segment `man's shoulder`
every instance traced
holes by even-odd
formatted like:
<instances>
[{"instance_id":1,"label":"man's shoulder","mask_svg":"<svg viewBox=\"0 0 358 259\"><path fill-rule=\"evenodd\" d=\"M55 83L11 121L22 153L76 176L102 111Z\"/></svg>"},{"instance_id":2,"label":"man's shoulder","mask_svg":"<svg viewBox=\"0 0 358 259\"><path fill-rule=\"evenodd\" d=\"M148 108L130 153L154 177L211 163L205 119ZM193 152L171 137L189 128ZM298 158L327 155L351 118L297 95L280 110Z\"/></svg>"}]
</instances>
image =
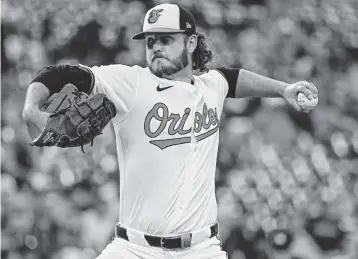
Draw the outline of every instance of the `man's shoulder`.
<instances>
[{"instance_id":1,"label":"man's shoulder","mask_svg":"<svg viewBox=\"0 0 358 259\"><path fill-rule=\"evenodd\" d=\"M122 72L122 75L124 71L125 72L131 73L132 72L144 71L147 69L138 65L134 65L116 64L100 65L88 66L81 64L79 64L79 66L84 67L91 70L91 71L96 72L108 73L109 72Z\"/></svg>"},{"instance_id":2,"label":"man's shoulder","mask_svg":"<svg viewBox=\"0 0 358 259\"><path fill-rule=\"evenodd\" d=\"M146 69L138 65L134 65L114 64L111 64L107 65L101 65L90 67L86 67L91 70L95 76L103 78L121 79L119 78L125 79L125 78L133 80L144 73L146 73Z\"/></svg>"},{"instance_id":3,"label":"man's shoulder","mask_svg":"<svg viewBox=\"0 0 358 259\"><path fill-rule=\"evenodd\" d=\"M221 74L217 69L209 69L208 71L202 72L199 74L197 74L197 78L204 81L215 81L219 80L222 75Z\"/></svg>"},{"instance_id":4,"label":"man's shoulder","mask_svg":"<svg viewBox=\"0 0 358 259\"><path fill-rule=\"evenodd\" d=\"M96 66L91 67L92 69L104 71L129 71L127 72L134 71L143 70L144 68L138 65L134 65L116 64L110 64L106 65L102 65Z\"/></svg>"},{"instance_id":5,"label":"man's shoulder","mask_svg":"<svg viewBox=\"0 0 358 259\"><path fill-rule=\"evenodd\" d=\"M219 67L217 68L211 69L199 76L199 77L203 78L207 80L212 80L217 81L217 80L221 81L224 80L228 82L229 83L236 83L240 70L240 68L236 67Z\"/></svg>"}]
</instances>

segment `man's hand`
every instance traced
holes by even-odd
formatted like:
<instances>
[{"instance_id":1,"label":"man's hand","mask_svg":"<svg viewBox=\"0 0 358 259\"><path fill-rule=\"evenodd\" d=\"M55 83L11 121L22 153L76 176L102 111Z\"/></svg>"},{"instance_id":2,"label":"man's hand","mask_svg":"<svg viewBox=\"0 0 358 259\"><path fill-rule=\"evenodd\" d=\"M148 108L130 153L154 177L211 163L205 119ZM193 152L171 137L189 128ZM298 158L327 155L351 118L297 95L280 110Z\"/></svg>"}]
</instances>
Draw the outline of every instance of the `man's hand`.
<instances>
[{"instance_id":1,"label":"man's hand","mask_svg":"<svg viewBox=\"0 0 358 259\"><path fill-rule=\"evenodd\" d=\"M289 104L297 111L308 113L311 109L305 109L301 108L298 102L298 94L300 93L304 94L307 98L308 100L312 100L314 98L318 98L318 91L315 85L306 81L301 81L291 84L289 84L284 91L283 96L282 96L288 104Z\"/></svg>"}]
</instances>

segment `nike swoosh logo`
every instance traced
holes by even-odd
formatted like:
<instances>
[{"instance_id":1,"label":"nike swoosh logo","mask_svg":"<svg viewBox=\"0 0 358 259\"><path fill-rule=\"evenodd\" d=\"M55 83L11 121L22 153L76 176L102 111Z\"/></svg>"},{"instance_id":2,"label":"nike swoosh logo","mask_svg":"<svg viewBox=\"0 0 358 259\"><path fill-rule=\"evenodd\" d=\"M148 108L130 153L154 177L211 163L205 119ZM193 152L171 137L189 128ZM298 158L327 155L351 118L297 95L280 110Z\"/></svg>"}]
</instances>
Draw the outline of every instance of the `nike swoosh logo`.
<instances>
[{"instance_id":1,"label":"nike swoosh logo","mask_svg":"<svg viewBox=\"0 0 358 259\"><path fill-rule=\"evenodd\" d=\"M173 85L165 87L160 88L160 85L157 86L157 91L159 92L170 88L174 86Z\"/></svg>"}]
</instances>

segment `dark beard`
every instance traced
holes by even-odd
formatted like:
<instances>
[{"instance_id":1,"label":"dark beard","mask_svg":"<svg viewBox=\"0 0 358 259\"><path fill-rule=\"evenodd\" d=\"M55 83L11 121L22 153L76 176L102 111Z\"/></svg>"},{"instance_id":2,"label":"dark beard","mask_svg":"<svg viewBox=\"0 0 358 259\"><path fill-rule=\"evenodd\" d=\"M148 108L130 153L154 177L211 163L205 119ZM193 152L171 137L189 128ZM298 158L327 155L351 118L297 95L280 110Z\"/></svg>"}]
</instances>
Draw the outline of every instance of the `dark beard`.
<instances>
[{"instance_id":1,"label":"dark beard","mask_svg":"<svg viewBox=\"0 0 358 259\"><path fill-rule=\"evenodd\" d=\"M152 67L148 65L151 72L158 77L163 78L167 76L169 76L178 72L185 68L188 64L189 62L188 57L188 53L187 46L184 46L184 48L180 55L175 59L172 61L168 60L171 62L171 65L163 67L161 69L154 71Z\"/></svg>"}]
</instances>

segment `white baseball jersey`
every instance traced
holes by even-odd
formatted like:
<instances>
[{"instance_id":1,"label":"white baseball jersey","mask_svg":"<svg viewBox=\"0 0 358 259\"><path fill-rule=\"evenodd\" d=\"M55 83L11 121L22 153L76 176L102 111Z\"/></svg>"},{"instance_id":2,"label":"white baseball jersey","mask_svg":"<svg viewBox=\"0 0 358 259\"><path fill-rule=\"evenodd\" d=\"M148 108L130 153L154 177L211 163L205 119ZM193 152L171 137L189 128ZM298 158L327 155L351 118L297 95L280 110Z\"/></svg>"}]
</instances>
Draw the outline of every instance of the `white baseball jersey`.
<instances>
[{"instance_id":1,"label":"white baseball jersey","mask_svg":"<svg viewBox=\"0 0 358 259\"><path fill-rule=\"evenodd\" d=\"M115 103L117 110L117 115L112 121L114 126L118 155L120 178L120 200L119 221L123 226L154 235L169 235L192 231L213 224L217 219L217 206L215 194L215 178L216 164L219 140L219 119L221 115L224 101L228 91L228 83L224 76L216 70L212 70L199 76L193 76L194 84L184 82L159 78L152 74L148 68L143 68L139 66L110 65L90 68L94 76L93 93L103 92Z\"/></svg>"}]
</instances>

